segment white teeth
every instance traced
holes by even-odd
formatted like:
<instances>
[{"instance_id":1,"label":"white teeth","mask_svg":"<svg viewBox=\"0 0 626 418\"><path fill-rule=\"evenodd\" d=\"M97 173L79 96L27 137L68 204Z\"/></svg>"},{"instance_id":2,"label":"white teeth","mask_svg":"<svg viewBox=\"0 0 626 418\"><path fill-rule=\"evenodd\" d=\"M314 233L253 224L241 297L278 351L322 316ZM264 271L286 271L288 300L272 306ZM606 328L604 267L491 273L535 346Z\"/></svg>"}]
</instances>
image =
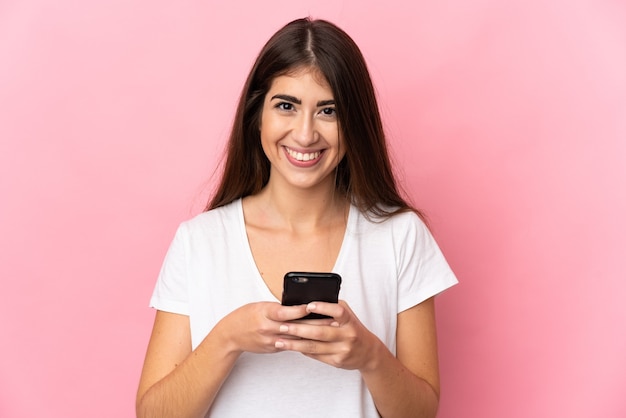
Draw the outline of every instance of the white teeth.
<instances>
[{"instance_id":1,"label":"white teeth","mask_svg":"<svg viewBox=\"0 0 626 418\"><path fill-rule=\"evenodd\" d=\"M296 152L288 148L286 148L290 156L299 161L306 161L313 160L319 157L321 153L319 151L311 153L306 153Z\"/></svg>"}]
</instances>

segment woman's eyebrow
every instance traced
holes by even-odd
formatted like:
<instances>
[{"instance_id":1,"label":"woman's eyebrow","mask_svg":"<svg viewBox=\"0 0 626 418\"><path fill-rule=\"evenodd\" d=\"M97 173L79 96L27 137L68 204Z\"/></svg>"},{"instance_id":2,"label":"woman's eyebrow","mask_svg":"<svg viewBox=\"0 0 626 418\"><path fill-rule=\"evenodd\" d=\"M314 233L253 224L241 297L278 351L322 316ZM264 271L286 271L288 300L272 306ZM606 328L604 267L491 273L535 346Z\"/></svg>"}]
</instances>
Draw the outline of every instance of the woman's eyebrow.
<instances>
[{"instance_id":1,"label":"woman's eyebrow","mask_svg":"<svg viewBox=\"0 0 626 418\"><path fill-rule=\"evenodd\" d=\"M278 99L283 100L294 103L299 105L301 104L301 100L293 96L281 94L277 94L273 96L272 96L271 100Z\"/></svg>"},{"instance_id":2,"label":"woman's eyebrow","mask_svg":"<svg viewBox=\"0 0 626 418\"><path fill-rule=\"evenodd\" d=\"M318 101L317 103L318 108L319 107L331 105L335 105L335 100L333 99L331 99L329 100Z\"/></svg>"},{"instance_id":3,"label":"woman's eyebrow","mask_svg":"<svg viewBox=\"0 0 626 418\"><path fill-rule=\"evenodd\" d=\"M290 95L281 94L277 94L273 96L272 95L271 100L273 100L278 99L283 100L300 105L302 103L301 100L295 97ZM326 100L318 101L317 104L318 108L319 107L331 105L335 105L335 100L333 99L329 99L331 100Z\"/></svg>"}]
</instances>

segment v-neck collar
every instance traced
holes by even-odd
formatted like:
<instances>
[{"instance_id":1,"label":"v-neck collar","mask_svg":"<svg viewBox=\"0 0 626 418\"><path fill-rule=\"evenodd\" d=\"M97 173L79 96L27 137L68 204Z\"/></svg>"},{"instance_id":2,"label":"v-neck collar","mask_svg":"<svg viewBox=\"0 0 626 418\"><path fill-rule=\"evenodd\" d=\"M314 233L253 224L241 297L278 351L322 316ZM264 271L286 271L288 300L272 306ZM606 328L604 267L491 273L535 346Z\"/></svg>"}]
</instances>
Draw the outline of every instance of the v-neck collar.
<instances>
[{"instance_id":1,"label":"v-neck collar","mask_svg":"<svg viewBox=\"0 0 626 418\"><path fill-rule=\"evenodd\" d=\"M252 251L246 229L243 207L243 201L241 198L234 202L238 216L239 232L242 246L245 250L245 261L248 265L254 277L253 283L264 296L264 300L280 302L270 290L258 269ZM332 272L336 272L340 270L346 253L351 245L351 234L357 221L357 209L354 205L350 204L349 208L348 217L341 246L333 267Z\"/></svg>"}]
</instances>

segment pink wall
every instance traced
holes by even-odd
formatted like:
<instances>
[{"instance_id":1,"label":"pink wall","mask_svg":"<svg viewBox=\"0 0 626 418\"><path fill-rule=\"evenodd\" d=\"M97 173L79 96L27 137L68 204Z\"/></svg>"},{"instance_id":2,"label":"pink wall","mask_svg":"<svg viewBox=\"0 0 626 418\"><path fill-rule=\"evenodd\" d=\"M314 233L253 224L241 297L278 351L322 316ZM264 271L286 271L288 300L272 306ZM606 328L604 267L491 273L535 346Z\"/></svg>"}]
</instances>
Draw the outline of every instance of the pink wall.
<instances>
[{"instance_id":1,"label":"pink wall","mask_svg":"<svg viewBox=\"0 0 626 418\"><path fill-rule=\"evenodd\" d=\"M624 262L626 243L626 6L617 0L553 0L399 1L393 4L373 0L231 2L108 1L104 2L6 0L0 4L0 256L3 301L0 305L0 417L132 417L134 394L153 314L146 305L162 258L178 222L198 212L207 193L203 191L222 146L240 86L252 60L265 39L287 20L308 14L333 20L351 33L370 62L396 158L415 201L430 214L433 230L462 283L438 299L443 382L441 418L626 417L622 391L626 385L626 291Z\"/></svg>"}]
</instances>

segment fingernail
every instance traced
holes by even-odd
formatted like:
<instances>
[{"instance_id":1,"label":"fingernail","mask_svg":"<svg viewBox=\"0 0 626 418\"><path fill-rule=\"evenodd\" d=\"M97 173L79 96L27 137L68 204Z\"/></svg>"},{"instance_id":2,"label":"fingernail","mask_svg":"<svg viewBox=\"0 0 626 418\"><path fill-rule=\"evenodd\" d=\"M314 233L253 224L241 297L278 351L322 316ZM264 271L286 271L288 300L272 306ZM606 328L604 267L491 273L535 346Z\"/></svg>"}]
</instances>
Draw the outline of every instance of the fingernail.
<instances>
[{"instance_id":1,"label":"fingernail","mask_svg":"<svg viewBox=\"0 0 626 418\"><path fill-rule=\"evenodd\" d=\"M280 332L284 333L288 331L288 326L283 324L279 328Z\"/></svg>"},{"instance_id":2,"label":"fingernail","mask_svg":"<svg viewBox=\"0 0 626 418\"><path fill-rule=\"evenodd\" d=\"M314 303L309 303L307 306L306 310L309 312L313 311L316 307L316 304Z\"/></svg>"},{"instance_id":3,"label":"fingernail","mask_svg":"<svg viewBox=\"0 0 626 418\"><path fill-rule=\"evenodd\" d=\"M339 323L335 321L331 323L330 326L337 327L339 327Z\"/></svg>"},{"instance_id":4,"label":"fingernail","mask_svg":"<svg viewBox=\"0 0 626 418\"><path fill-rule=\"evenodd\" d=\"M284 343L281 341L276 341L275 344L275 348L284 348Z\"/></svg>"}]
</instances>

